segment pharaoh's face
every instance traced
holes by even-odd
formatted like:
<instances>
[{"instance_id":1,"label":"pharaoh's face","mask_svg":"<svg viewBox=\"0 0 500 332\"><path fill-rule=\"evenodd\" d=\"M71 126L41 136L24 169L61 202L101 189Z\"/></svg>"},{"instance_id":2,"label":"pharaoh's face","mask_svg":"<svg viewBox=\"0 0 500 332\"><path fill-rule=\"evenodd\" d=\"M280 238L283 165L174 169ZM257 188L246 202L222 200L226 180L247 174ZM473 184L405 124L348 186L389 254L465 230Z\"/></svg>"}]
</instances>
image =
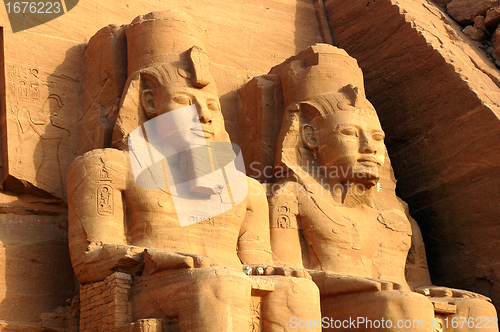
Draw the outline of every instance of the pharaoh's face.
<instances>
[{"instance_id":1,"label":"pharaoh's face","mask_svg":"<svg viewBox=\"0 0 500 332\"><path fill-rule=\"evenodd\" d=\"M171 82L163 86L161 93L159 97L158 114L159 115L184 107L191 105L195 105L197 110L197 116L190 119L193 123L193 134L208 141L229 141L229 137L225 130L223 117L221 111L218 95L214 84L210 84L203 88L197 88L188 83ZM201 132L199 129L198 123L201 124Z\"/></svg>"},{"instance_id":2,"label":"pharaoh's face","mask_svg":"<svg viewBox=\"0 0 500 332\"><path fill-rule=\"evenodd\" d=\"M353 110L349 111L338 111L328 114L320 124L318 154L321 163L327 167L329 174L337 176L341 182L349 181L358 182L372 182L377 180L382 166L384 162L386 149L384 143L385 136L380 124L378 117L372 112L368 112L365 110ZM336 172L332 172L334 167Z\"/></svg>"}]
</instances>

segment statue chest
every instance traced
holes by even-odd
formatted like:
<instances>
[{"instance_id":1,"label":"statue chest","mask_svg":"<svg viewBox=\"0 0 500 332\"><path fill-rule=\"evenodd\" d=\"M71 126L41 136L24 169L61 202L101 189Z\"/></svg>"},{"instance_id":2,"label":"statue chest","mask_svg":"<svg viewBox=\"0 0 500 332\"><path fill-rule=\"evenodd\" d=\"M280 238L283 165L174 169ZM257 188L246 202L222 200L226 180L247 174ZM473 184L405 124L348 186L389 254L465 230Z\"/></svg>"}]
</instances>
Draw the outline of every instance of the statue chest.
<instances>
[{"instance_id":1,"label":"statue chest","mask_svg":"<svg viewBox=\"0 0 500 332\"><path fill-rule=\"evenodd\" d=\"M203 208L202 202L192 201L186 203L192 205L190 209L182 210L183 206L176 204L172 195L167 190L147 189L136 187L126 193L127 211L128 218L127 226L130 242L136 245L182 251L191 246L217 247L219 242L231 246L236 244L237 238L246 213L246 200L237 205L228 207L227 211L215 215L206 212L207 208ZM181 224L180 217L189 220L188 224ZM214 198L215 204L219 203Z\"/></svg>"},{"instance_id":2,"label":"statue chest","mask_svg":"<svg viewBox=\"0 0 500 332\"><path fill-rule=\"evenodd\" d=\"M327 270L378 277L388 274L393 275L398 273L380 272L392 269L399 270L404 269L407 254L411 244L411 225L403 211L378 211L365 205L352 208L341 207L322 202L318 199L312 199L300 207L300 227L311 252L317 257L318 264Z\"/></svg>"}]
</instances>

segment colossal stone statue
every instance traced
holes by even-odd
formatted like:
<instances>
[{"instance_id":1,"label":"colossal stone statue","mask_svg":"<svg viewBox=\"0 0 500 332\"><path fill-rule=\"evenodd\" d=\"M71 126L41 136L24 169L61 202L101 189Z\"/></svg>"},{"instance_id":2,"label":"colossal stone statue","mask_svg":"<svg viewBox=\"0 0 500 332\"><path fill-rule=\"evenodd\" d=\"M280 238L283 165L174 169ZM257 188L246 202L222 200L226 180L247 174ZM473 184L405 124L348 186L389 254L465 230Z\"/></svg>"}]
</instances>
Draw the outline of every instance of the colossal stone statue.
<instances>
[{"instance_id":1,"label":"colossal stone statue","mask_svg":"<svg viewBox=\"0 0 500 332\"><path fill-rule=\"evenodd\" d=\"M188 112L190 104L196 106L196 117L201 129L197 134L209 147L213 143L230 141L225 129L216 87L209 70L202 34L189 17L179 12L156 12L136 18L126 29L129 75L113 135L113 149L93 150L76 159L68 174L69 228L69 244L73 267L82 284L100 282L117 271L133 275L130 297L133 320L158 318L182 331L288 331L290 318L320 320L319 292L307 273L297 269L272 268L267 200L262 187L257 181L244 177L248 194L226 211L213 216L194 215L193 223L183 227L177 211L175 185L164 177L160 182L154 172L148 175L148 168L137 177L132 168L128 150L128 136L135 128L142 128L147 148L146 122L168 114ZM182 153L151 167L177 164L178 168L204 173L197 154ZM190 204L196 206L211 201L220 204L225 189L212 188L206 183L193 187L197 194ZM167 128L158 125L159 133ZM139 185L136 177L148 186ZM147 161L135 160L140 164Z\"/></svg>"},{"instance_id":2,"label":"colossal stone statue","mask_svg":"<svg viewBox=\"0 0 500 332\"><path fill-rule=\"evenodd\" d=\"M355 60L343 50L324 44L317 44L290 58L280 65L272 69L270 73L280 76L285 110L277 147L274 167L276 183L270 201L271 247L278 260L287 266L309 269L320 289L322 312L327 328L334 321L356 321L357 325L341 326L346 330L394 331L479 330L488 327L490 331L497 331L497 314L488 298L468 291L432 286L427 267L424 244L418 225L409 215L406 204L396 197L384 140L385 136L374 108L365 97L362 73Z\"/></svg>"}]
</instances>

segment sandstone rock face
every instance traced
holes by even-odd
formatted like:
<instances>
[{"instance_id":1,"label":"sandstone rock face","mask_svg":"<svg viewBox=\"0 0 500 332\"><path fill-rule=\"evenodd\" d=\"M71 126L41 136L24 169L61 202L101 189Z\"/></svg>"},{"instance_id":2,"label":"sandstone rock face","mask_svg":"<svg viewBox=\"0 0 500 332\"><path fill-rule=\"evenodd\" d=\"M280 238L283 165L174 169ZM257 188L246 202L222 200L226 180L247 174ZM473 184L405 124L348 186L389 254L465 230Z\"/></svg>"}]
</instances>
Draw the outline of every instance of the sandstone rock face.
<instances>
[{"instance_id":1,"label":"sandstone rock face","mask_svg":"<svg viewBox=\"0 0 500 332\"><path fill-rule=\"evenodd\" d=\"M157 10L181 10L189 13L206 32L212 74L218 85L218 95L227 130L232 140L243 148L248 168L256 160L257 167L253 175L263 181L272 182L273 174L266 176L263 168L272 164L283 109L274 114L271 108L282 103L275 91L280 88L274 72L267 76L269 69L317 41L334 42L357 59L365 75L367 96L377 109L398 181L399 195L407 201L422 230L429 256L429 265L434 283L475 291L491 297L496 305L500 304L498 248L498 163L496 147L499 140L499 73L454 22L430 1L391 0L261 1L137 1L80 2L68 14L24 32L12 33L6 13L0 14L2 29L2 138L2 196L0 236L3 246L0 264L0 280L3 284L0 307L0 329L8 331L76 331L79 319L78 282L74 282L67 249L66 218L66 173L74 158L91 150L111 146L111 133L128 73L123 50L123 24L128 24L138 15ZM497 7L492 1L455 1L450 6L475 27L492 35L496 47ZM259 329L262 302L258 299L283 284L257 282L259 276L252 276L252 324ZM139 320L131 328L161 330L159 320ZM109 312L120 317L115 321L126 321L129 308L120 304ZM115 294L130 294L124 283L112 286ZM452 310L446 304L434 304L443 312ZM387 186L394 188L394 182L388 174ZM259 75L254 81L237 92L238 88ZM486 32L478 15L485 16ZM449 0L436 0L443 7Z\"/></svg>"},{"instance_id":2,"label":"sandstone rock face","mask_svg":"<svg viewBox=\"0 0 500 332\"><path fill-rule=\"evenodd\" d=\"M127 78L126 40L123 28L114 25L110 25L98 31L90 40L83 56L81 98L81 117L78 122L78 139L77 156L96 148L110 147L113 126L117 116L120 98Z\"/></svg>"},{"instance_id":3,"label":"sandstone rock face","mask_svg":"<svg viewBox=\"0 0 500 332\"><path fill-rule=\"evenodd\" d=\"M54 201L27 196L18 197L8 194L2 193L0 197L0 218L2 225L2 230L0 234L1 247L0 276L0 327L5 330L20 331L42 331L42 324L33 324L41 320L41 314L50 313L59 306L67 307L66 300L71 298L74 294L74 274L69 265L70 261L67 249L67 213L65 208L56 205ZM68 328L69 324L66 316L66 320L58 320L59 327ZM46 328L55 326L47 322ZM18 326L18 322L25 325Z\"/></svg>"},{"instance_id":4,"label":"sandstone rock face","mask_svg":"<svg viewBox=\"0 0 500 332\"><path fill-rule=\"evenodd\" d=\"M449 15L458 22L463 24L472 22L474 18L478 15L482 15L484 16L488 9L495 7L500 5L500 3L496 0L452 0L446 7Z\"/></svg>"},{"instance_id":5,"label":"sandstone rock face","mask_svg":"<svg viewBox=\"0 0 500 332\"><path fill-rule=\"evenodd\" d=\"M66 175L69 165L75 156L77 111L79 107L79 78L78 74L80 65L78 59L83 49L74 42L62 41L46 36L24 35L4 39L5 75L6 96L4 102L6 111L2 115L3 186L12 192L65 199ZM53 51L54 55L48 58L42 55L46 44L57 45ZM20 43L30 43L32 47L24 49Z\"/></svg>"},{"instance_id":6,"label":"sandstone rock face","mask_svg":"<svg viewBox=\"0 0 500 332\"><path fill-rule=\"evenodd\" d=\"M429 266L434 283L474 290L491 297L496 305L500 303L500 288L495 279L498 264L496 235L499 230L496 213L497 199L490 193L497 192L498 156L494 149L499 138L499 73L478 49L474 48L456 31L454 22L448 20L441 11L429 2L397 1L372 1L368 3L359 1L330 0L326 2L334 39L337 45L346 49L359 63L365 74L367 96L375 106L387 137L386 142L398 182L398 194L409 204L413 216L421 227L429 258Z\"/></svg>"},{"instance_id":7,"label":"sandstone rock face","mask_svg":"<svg viewBox=\"0 0 500 332\"><path fill-rule=\"evenodd\" d=\"M498 25L498 24L500 21L500 6L496 6L487 10L485 20L485 24L491 27L499 26Z\"/></svg>"},{"instance_id":8,"label":"sandstone rock face","mask_svg":"<svg viewBox=\"0 0 500 332\"><path fill-rule=\"evenodd\" d=\"M447 13L459 23L464 25L471 24L469 19L465 20L464 15L472 19L474 25L468 25L461 31L467 36L482 50L498 68L500 64L500 56L495 50L495 45L491 45L495 43L495 35L491 33L497 28L500 20L499 13L500 7L500 3L491 2L461 1L450 3ZM490 7L485 14L483 9L489 7Z\"/></svg>"},{"instance_id":9,"label":"sandstone rock face","mask_svg":"<svg viewBox=\"0 0 500 332\"><path fill-rule=\"evenodd\" d=\"M434 0L434 4L435 3L441 6L445 7L446 5L452 1L453 0Z\"/></svg>"},{"instance_id":10,"label":"sandstone rock face","mask_svg":"<svg viewBox=\"0 0 500 332\"><path fill-rule=\"evenodd\" d=\"M500 58L500 29L496 29L492 37L492 45L494 52L494 56Z\"/></svg>"},{"instance_id":11,"label":"sandstone rock face","mask_svg":"<svg viewBox=\"0 0 500 332\"><path fill-rule=\"evenodd\" d=\"M479 15L474 18L474 26L482 31L487 34L489 34L489 31L485 23L485 17L480 15Z\"/></svg>"},{"instance_id":12,"label":"sandstone rock face","mask_svg":"<svg viewBox=\"0 0 500 332\"><path fill-rule=\"evenodd\" d=\"M470 37L472 40L479 41L484 39L486 35L485 32L477 27L473 26L468 26L464 28L463 33Z\"/></svg>"}]
</instances>

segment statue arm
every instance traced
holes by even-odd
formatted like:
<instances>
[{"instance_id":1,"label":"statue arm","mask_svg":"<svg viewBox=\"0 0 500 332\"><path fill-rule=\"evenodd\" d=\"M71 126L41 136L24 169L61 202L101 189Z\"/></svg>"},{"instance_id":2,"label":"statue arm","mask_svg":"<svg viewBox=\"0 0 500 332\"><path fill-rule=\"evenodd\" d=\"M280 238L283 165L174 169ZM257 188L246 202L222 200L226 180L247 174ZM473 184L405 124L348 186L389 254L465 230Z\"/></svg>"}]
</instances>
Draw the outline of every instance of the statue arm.
<instances>
[{"instance_id":1,"label":"statue arm","mask_svg":"<svg viewBox=\"0 0 500 332\"><path fill-rule=\"evenodd\" d=\"M486 301L491 302L491 299L483 295L469 291L439 286L432 285L427 264L424 241L418 225L415 220L408 215L412 226L412 244L408 256L406 266L406 274L407 282L414 291L427 296L434 297L440 297L477 298Z\"/></svg>"},{"instance_id":2,"label":"statue arm","mask_svg":"<svg viewBox=\"0 0 500 332\"><path fill-rule=\"evenodd\" d=\"M426 256L425 247L420 229L415 220L407 213L409 219L411 224L412 233L411 242L411 247L408 253L405 270L407 282L412 290L419 286L428 285L432 284L428 268Z\"/></svg>"},{"instance_id":3,"label":"statue arm","mask_svg":"<svg viewBox=\"0 0 500 332\"><path fill-rule=\"evenodd\" d=\"M272 262L269 229L269 214L268 206L264 189L259 182L251 178L247 178L248 190L246 215L239 234L238 243L238 256L243 264L257 264L270 265Z\"/></svg>"},{"instance_id":4,"label":"statue arm","mask_svg":"<svg viewBox=\"0 0 500 332\"><path fill-rule=\"evenodd\" d=\"M490 302L492 300L483 295L468 291L432 285L427 263L424 241L419 227L415 220L409 215L408 211L405 211L410 221L412 229L412 234L411 247L408 255L405 269L407 282L413 291L431 297L440 297L476 298Z\"/></svg>"},{"instance_id":5,"label":"statue arm","mask_svg":"<svg viewBox=\"0 0 500 332\"><path fill-rule=\"evenodd\" d=\"M116 271L134 273L142 268L143 248L128 245L125 232L125 203L122 194L126 185L128 159L122 151L111 149L91 151L76 159L71 166L68 173L68 178L69 242L70 253L73 267L79 279L82 283L99 281Z\"/></svg>"},{"instance_id":6,"label":"statue arm","mask_svg":"<svg viewBox=\"0 0 500 332\"><path fill-rule=\"evenodd\" d=\"M294 188L289 185L285 184L269 197L270 217L270 223L271 245L274 259L276 264L281 265L290 266L296 268L304 268L302 260L302 251L300 239L300 231L298 225L298 197ZM292 186L297 184L293 182Z\"/></svg>"}]
</instances>

